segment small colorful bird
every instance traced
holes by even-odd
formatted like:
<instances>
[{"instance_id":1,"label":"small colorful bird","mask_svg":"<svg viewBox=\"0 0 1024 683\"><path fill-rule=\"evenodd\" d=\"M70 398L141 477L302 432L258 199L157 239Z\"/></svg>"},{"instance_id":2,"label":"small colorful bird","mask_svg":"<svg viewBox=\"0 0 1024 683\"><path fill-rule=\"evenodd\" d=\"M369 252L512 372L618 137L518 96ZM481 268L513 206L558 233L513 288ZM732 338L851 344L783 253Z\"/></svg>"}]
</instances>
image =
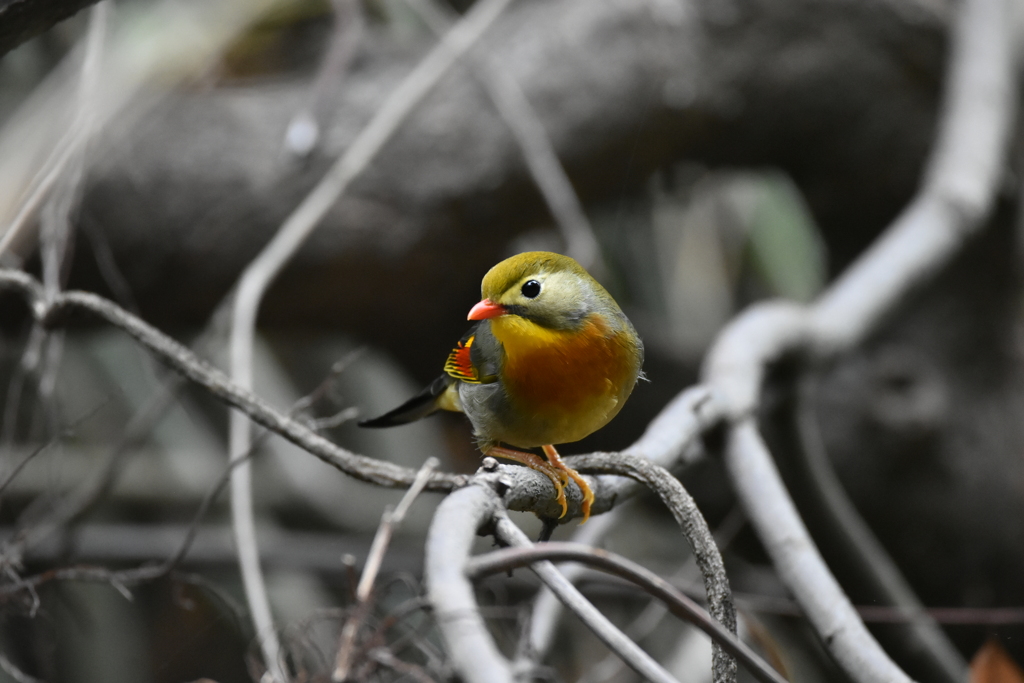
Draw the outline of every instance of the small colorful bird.
<instances>
[{"instance_id":1,"label":"small colorful bird","mask_svg":"<svg viewBox=\"0 0 1024 683\"><path fill-rule=\"evenodd\" d=\"M563 488L571 477L583 492L583 523L588 519L594 495L584 478L562 461L553 445L580 440L604 426L619 412L641 375L644 347L634 328L609 293L572 258L549 252L526 252L500 262L485 275L482 284L482 300L470 309L468 320L480 321L460 340L444 364L445 373L412 399L382 416L359 423L365 427L388 427L412 422L441 409L466 413L471 421L480 450L487 455L513 460L546 474L554 484L564 517L568 509ZM523 449L540 447L546 458L528 452L502 447L502 443Z\"/></svg>"}]
</instances>

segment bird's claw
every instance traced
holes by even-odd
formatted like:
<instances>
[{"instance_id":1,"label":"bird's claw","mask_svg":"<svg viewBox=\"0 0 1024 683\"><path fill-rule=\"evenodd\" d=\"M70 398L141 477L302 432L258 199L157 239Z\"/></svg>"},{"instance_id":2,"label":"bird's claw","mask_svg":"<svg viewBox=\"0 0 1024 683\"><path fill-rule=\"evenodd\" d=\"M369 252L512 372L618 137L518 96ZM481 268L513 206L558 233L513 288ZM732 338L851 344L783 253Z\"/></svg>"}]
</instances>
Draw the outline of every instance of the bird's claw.
<instances>
[{"instance_id":1,"label":"bird's claw","mask_svg":"<svg viewBox=\"0 0 1024 683\"><path fill-rule=\"evenodd\" d=\"M591 488L584 482L581 488L583 495L583 500L581 506L582 519L580 525L585 524L589 518L592 505L595 500L595 496Z\"/></svg>"},{"instance_id":2,"label":"bird's claw","mask_svg":"<svg viewBox=\"0 0 1024 683\"><path fill-rule=\"evenodd\" d=\"M565 484L560 485L553 481L555 485L557 493L556 497L556 501L561 507L561 514L559 515L559 519L564 518L568 511L568 506L564 488L565 488Z\"/></svg>"}]
</instances>

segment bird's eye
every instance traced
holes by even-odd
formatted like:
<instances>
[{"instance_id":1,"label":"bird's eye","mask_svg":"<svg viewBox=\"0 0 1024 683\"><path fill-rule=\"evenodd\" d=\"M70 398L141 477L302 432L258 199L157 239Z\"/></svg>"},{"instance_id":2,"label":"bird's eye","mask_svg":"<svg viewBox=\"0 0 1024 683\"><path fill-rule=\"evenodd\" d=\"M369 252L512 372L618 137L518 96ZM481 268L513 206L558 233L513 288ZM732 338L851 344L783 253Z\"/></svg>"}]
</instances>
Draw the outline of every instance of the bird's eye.
<instances>
[{"instance_id":1,"label":"bird's eye","mask_svg":"<svg viewBox=\"0 0 1024 683\"><path fill-rule=\"evenodd\" d=\"M534 298L538 296L541 290L541 284L535 280L530 280L522 285L521 291L522 295L528 298Z\"/></svg>"}]
</instances>

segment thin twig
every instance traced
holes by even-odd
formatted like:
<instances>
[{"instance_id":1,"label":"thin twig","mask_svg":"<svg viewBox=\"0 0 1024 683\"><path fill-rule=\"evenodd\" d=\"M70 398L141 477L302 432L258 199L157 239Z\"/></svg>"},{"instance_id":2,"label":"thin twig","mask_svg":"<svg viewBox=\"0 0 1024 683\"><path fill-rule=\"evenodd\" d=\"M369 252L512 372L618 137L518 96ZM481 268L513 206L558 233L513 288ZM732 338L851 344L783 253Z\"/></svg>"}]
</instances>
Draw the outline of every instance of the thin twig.
<instances>
[{"instance_id":1,"label":"thin twig","mask_svg":"<svg viewBox=\"0 0 1024 683\"><path fill-rule=\"evenodd\" d=\"M562 605L550 590L543 586L535 598L530 614L530 623L527 633L528 647L523 648L516 662L517 668L526 666L526 660L535 661L543 660L553 641L558 621L563 611ZM620 505L610 512L597 516L573 533L571 540L575 543L594 547L620 520L624 507ZM583 565L576 564L558 567L569 581L574 583L586 571Z\"/></svg>"},{"instance_id":2,"label":"thin twig","mask_svg":"<svg viewBox=\"0 0 1024 683\"><path fill-rule=\"evenodd\" d=\"M32 524L23 528L12 538L4 543L1 555L6 556L12 554L17 558L23 553L25 548L32 547L91 509L111 488L122 471L125 460L144 437L153 421L163 414L173 397L171 391L152 396L129 421L122 436L102 462L81 487L65 496L40 518L33 520Z\"/></svg>"},{"instance_id":3,"label":"thin twig","mask_svg":"<svg viewBox=\"0 0 1024 683\"><path fill-rule=\"evenodd\" d=\"M252 358L257 314L265 291L353 180L365 169L423 99L466 51L479 40L512 0L484 0L475 5L446 36L399 85L339 159L282 225L273 238L244 270L238 282L233 309L230 344L231 377L242 389L252 389ZM259 561L252 500L250 468L243 466L233 473L231 485L233 522L243 583L265 660L273 681L282 683L286 678L278 663L280 647L275 630ZM233 460L249 450L250 444L249 422L244 415L232 412L230 419L229 452Z\"/></svg>"},{"instance_id":4,"label":"thin twig","mask_svg":"<svg viewBox=\"0 0 1024 683\"><path fill-rule=\"evenodd\" d=\"M334 20L328 48L303 106L292 118L287 127L285 138L285 146L290 153L298 157L306 157L317 147L321 139L322 115L328 100L339 87L362 41L366 23L361 3L357 0L333 0Z\"/></svg>"},{"instance_id":5,"label":"thin twig","mask_svg":"<svg viewBox=\"0 0 1024 683\"><path fill-rule=\"evenodd\" d=\"M332 391L338 379L349 367L355 361L363 354L364 348L358 348L348 353L333 364L324 378L311 392L297 400L291 408L289 415L293 417L309 409L318 401Z\"/></svg>"},{"instance_id":6,"label":"thin twig","mask_svg":"<svg viewBox=\"0 0 1024 683\"><path fill-rule=\"evenodd\" d=\"M727 438L726 459L729 474L751 521L781 577L800 602L812 624L844 670L855 682L909 681L871 636L815 548L787 493L753 420L767 364L785 354L803 348L827 356L859 343L910 294L956 254L989 214L995 194L1015 106L1014 69L1008 2L1004 0L969 0L960 7L939 135L920 194L887 231L809 310L781 304L759 305L739 317L725 329L706 360L704 376L727 407L733 423Z\"/></svg>"},{"instance_id":7,"label":"thin twig","mask_svg":"<svg viewBox=\"0 0 1024 683\"><path fill-rule=\"evenodd\" d=\"M358 479L388 487L405 488L415 479L416 471L387 462L352 453L319 436L298 421L272 408L249 391L242 389L230 381L225 374L199 358L189 349L108 300L88 292L68 291L48 302L43 297L41 283L22 271L0 269L0 289L16 290L26 299L34 316L47 327L61 324L60 316L69 311L79 309L90 312L131 336L161 361L224 403L241 411L253 421L281 436L336 468ZM466 478L443 473L435 473L428 484L427 490L447 492Z\"/></svg>"},{"instance_id":8,"label":"thin twig","mask_svg":"<svg viewBox=\"0 0 1024 683\"><path fill-rule=\"evenodd\" d=\"M602 268L599 246L592 227L541 120L517 83L496 60L484 57L485 62L470 57L477 82L486 90L495 107L515 138L533 180L540 191L563 237L566 253L596 275ZM435 34L443 35L458 15L435 0L406 0L407 4L417 13Z\"/></svg>"},{"instance_id":9,"label":"thin twig","mask_svg":"<svg viewBox=\"0 0 1024 683\"><path fill-rule=\"evenodd\" d=\"M35 523L32 528L20 530L3 544L3 551L0 555L8 565L14 548L14 558L20 558L25 546L31 546L87 509L112 483L117 464L130 447L151 424L151 412L162 411L167 401L174 397L173 386L163 385L163 391L152 398L148 407L135 415L120 443L114 449L104 468L84 490L62 502L43 521ZM168 575L185 559L199 531L199 525L220 493L227 484L234 469L247 461L254 451L250 450L246 457L230 462L213 487L206 493L176 550L159 565L111 572L96 568L68 568L54 572L49 572L17 581L0 589L0 597L25 589L33 590L46 581L57 579L79 579L107 581L113 585L128 586L145 581L150 581ZM96 412L97 408L75 422L73 427Z\"/></svg>"},{"instance_id":10,"label":"thin twig","mask_svg":"<svg viewBox=\"0 0 1024 683\"><path fill-rule=\"evenodd\" d=\"M67 176L70 165L72 179L69 185L70 195L77 193L82 173L82 156L96 129L96 93L100 73L110 11L110 2L100 2L89 9L89 22L79 75L76 110L70 125L33 180L28 194L11 223L0 237L0 257L11 247L38 211L59 181ZM51 267L55 264L48 259L44 259L44 268Z\"/></svg>"},{"instance_id":11,"label":"thin twig","mask_svg":"<svg viewBox=\"0 0 1024 683\"><path fill-rule=\"evenodd\" d=\"M66 279L74 244L73 216L80 204L87 148L93 135L98 89L111 3L105 0L88 9L88 26L79 79L72 129L80 129L80 135L74 139L74 148L63 166L55 169L52 188L47 194L40 216L39 236L42 279L47 296L51 298L60 292ZM46 336L42 367L39 374L38 393L43 414L48 420L49 433L55 433L60 418L53 398L64 345L64 331L52 331ZM17 228L13 227L9 230L14 234Z\"/></svg>"},{"instance_id":12,"label":"thin twig","mask_svg":"<svg viewBox=\"0 0 1024 683\"><path fill-rule=\"evenodd\" d=\"M510 663L498 650L479 611L471 584L465 576L463 569L470 556L478 530L489 523L502 504L493 491L482 486L467 486L447 496L436 509L427 535L424 560L427 591L438 627L445 641L450 658L460 678L467 683L513 683L514 679Z\"/></svg>"},{"instance_id":13,"label":"thin twig","mask_svg":"<svg viewBox=\"0 0 1024 683\"><path fill-rule=\"evenodd\" d=\"M798 465L810 482L804 495L813 503L813 514L821 524L827 524L828 536L843 548L843 563L869 585L876 600L896 607L907 616L906 627L894 631L904 649L921 659L929 672L928 678L953 683L960 683L968 678L968 666L957 649L929 615L896 565L854 507L831 465L817 420L814 376L809 375L801 381L794 418L799 443L796 449Z\"/></svg>"},{"instance_id":14,"label":"thin twig","mask_svg":"<svg viewBox=\"0 0 1024 683\"><path fill-rule=\"evenodd\" d=\"M45 683L42 679L36 678L27 674L11 662L4 654L0 653L0 668L18 683Z\"/></svg>"},{"instance_id":15,"label":"thin twig","mask_svg":"<svg viewBox=\"0 0 1024 683\"><path fill-rule=\"evenodd\" d=\"M419 683L437 683L422 668L414 664L401 660L396 657L386 648L375 648L368 653L368 657L386 667L406 676Z\"/></svg>"},{"instance_id":16,"label":"thin twig","mask_svg":"<svg viewBox=\"0 0 1024 683\"><path fill-rule=\"evenodd\" d=\"M89 245L89 249L98 270L98 274L110 292L113 299L126 309L134 313L138 313L139 307L131 285L125 275L123 270L119 267L109 240L101 226L93 219L88 216L80 214L77 227L80 235L84 236Z\"/></svg>"},{"instance_id":17,"label":"thin twig","mask_svg":"<svg viewBox=\"0 0 1024 683\"><path fill-rule=\"evenodd\" d=\"M617 654L632 669L645 678L656 683L678 683L676 679L616 626L574 587L557 569L551 562L539 562L530 568L563 603L571 611L613 652ZM494 535L502 543L519 548L532 547L530 540L501 510L497 514Z\"/></svg>"},{"instance_id":18,"label":"thin twig","mask_svg":"<svg viewBox=\"0 0 1024 683\"><path fill-rule=\"evenodd\" d=\"M20 529L0 544L0 566L16 566L21 564L25 548L45 537L72 517L67 511L77 509L74 504L81 496L74 493L65 497L37 517L36 509L31 507L19 516ZM0 491L7 487L30 460L48 447L59 443L60 438L74 433L75 429L102 409L107 403L103 402L73 421L45 445L22 460L0 486ZM37 504L45 504L46 499L41 497L33 501L33 507Z\"/></svg>"},{"instance_id":19,"label":"thin twig","mask_svg":"<svg viewBox=\"0 0 1024 683\"><path fill-rule=\"evenodd\" d=\"M597 471L631 477L644 483L660 497L682 528L704 579L711 614L732 633L736 633L736 617L728 580L720 553L705 519L682 484L666 470L643 458L626 454L594 454L572 458L573 466L582 471ZM714 682L736 681L736 662L716 644L713 648L713 678Z\"/></svg>"},{"instance_id":20,"label":"thin twig","mask_svg":"<svg viewBox=\"0 0 1024 683\"><path fill-rule=\"evenodd\" d=\"M615 553L578 544L562 542L549 542L527 547L506 548L474 557L466 564L465 573L473 581L486 576L533 564L540 561L574 561L597 567L632 582L660 600L664 601L672 613L696 626L747 667L756 678L767 683L781 683L785 680L734 634L666 580L642 566Z\"/></svg>"},{"instance_id":21,"label":"thin twig","mask_svg":"<svg viewBox=\"0 0 1024 683\"><path fill-rule=\"evenodd\" d=\"M184 537L181 542L176 552L171 555L163 564L161 568L162 575L168 573L180 564L187 555L198 534L201 522L229 481L233 470L252 456L252 451L244 458L229 462L223 473L213 487L207 492L196 511Z\"/></svg>"},{"instance_id":22,"label":"thin twig","mask_svg":"<svg viewBox=\"0 0 1024 683\"><path fill-rule=\"evenodd\" d=\"M412 503L422 491L430 475L437 467L439 463L436 458L429 458L420 469L415 480L394 509L386 508L370 548L362 575L356 589L356 604L352 613L343 626L340 638L335 668L332 674L332 680L338 682L347 680L353 661L356 636L370 604L371 592L388 546L395 529L400 525Z\"/></svg>"},{"instance_id":23,"label":"thin twig","mask_svg":"<svg viewBox=\"0 0 1024 683\"><path fill-rule=\"evenodd\" d=\"M274 3L270 0L223 0L219 2L153 3L143 10L138 18L111 40L102 69L101 92L90 126L94 133L122 114L140 90L147 88L152 95L155 80L169 87L171 81L192 78L198 66L220 53L228 42ZM0 197L0 254L27 251L20 238L29 236L24 229L69 161L82 146L84 127L73 125L74 116L63 113L66 103L75 97L80 81L70 75L84 50L77 47L18 112L7 120L0 134L0 145L3 149L5 178L13 178L14 182L5 184ZM163 26L164 32L153 32L143 26ZM144 41L145 49L140 50L140 41Z\"/></svg>"},{"instance_id":24,"label":"thin twig","mask_svg":"<svg viewBox=\"0 0 1024 683\"><path fill-rule=\"evenodd\" d=\"M0 496L27 464L38 455L57 443L59 439L72 435L77 427L93 416L107 404L103 402L76 419L70 424L62 430L60 434L39 446L14 467L0 482Z\"/></svg>"},{"instance_id":25,"label":"thin twig","mask_svg":"<svg viewBox=\"0 0 1024 683\"><path fill-rule=\"evenodd\" d=\"M988 626L1011 625L1024 625L1024 608L1019 607L993 608L969 607L931 607L924 610L936 622L947 625L984 625ZM866 605L857 607L858 612L867 623L913 623L919 619L917 612L909 612L903 608L883 606Z\"/></svg>"},{"instance_id":26,"label":"thin twig","mask_svg":"<svg viewBox=\"0 0 1024 683\"><path fill-rule=\"evenodd\" d=\"M406 488L415 480L416 470L350 452L318 435L301 422L271 407L251 392L237 386L222 372L200 358L192 351L109 300L91 293L75 291L63 292L50 302L45 299L41 283L23 271L0 268L0 289L13 290L24 298L37 321L49 328L67 323L66 313L77 310L87 311L129 335L160 361L225 404L242 412L255 423L275 433L340 471L359 480L391 488ZM645 457L664 464L695 462L703 452L700 440L702 434L720 424L726 413L725 403L717 399L708 388L699 386L683 390L651 422L641 438L624 452ZM500 466L494 476L510 483L504 498L510 509L556 517L561 511L555 501L550 480L535 471L520 467ZM597 496L593 513L606 511L640 491L641 486L627 477L594 477L592 485ZM466 483L466 476L434 472L425 490L446 493ZM572 487L566 491L570 498L570 516L580 515L578 489Z\"/></svg>"},{"instance_id":27,"label":"thin twig","mask_svg":"<svg viewBox=\"0 0 1024 683\"><path fill-rule=\"evenodd\" d=\"M639 643L658 630L664 617L668 611L664 604L656 600L651 600L645 608L636 616L623 631ZM714 533L715 544L723 551L728 547L746 523L746 519L740 507L736 506L726 517ZM693 554L667 579L685 593L697 599L704 599L707 594L702 582L698 585L691 582L685 587L680 587L680 583L697 567ZM621 660L610 655L592 667L585 678L586 682L614 680L622 669ZM572 566L581 568L580 577L591 571L578 564ZM733 595L733 603L740 604L738 597L734 590Z\"/></svg>"},{"instance_id":28,"label":"thin twig","mask_svg":"<svg viewBox=\"0 0 1024 683\"><path fill-rule=\"evenodd\" d=\"M71 128L81 127L81 137L77 139L74 152L68 159L66 168L58 176L59 184L55 185L43 210L41 232L43 281L49 296L56 294L62 287L68 248L71 241L72 217L80 202L86 152L95 130L96 103L111 8L111 2L106 0L91 7L88 12L88 25L75 106L75 117Z\"/></svg>"},{"instance_id":29,"label":"thin twig","mask_svg":"<svg viewBox=\"0 0 1024 683\"><path fill-rule=\"evenodd\" d=\"M102 567L80 566L49 570L0 587L0 597L6 597L22 590L34 590L44 583L54 580L76 580L99 581L109 583L125 592L129 586L163 577L171 573L186 557L199 531L199 525L218 496L230 480L231 472L242 463L248 461L248 457L230 462L219 479L204 497L176 550L161 563L136 568L114 571Z\"/></svg>"},{"instance_id":30,"label":"thin twig","mask_svg":"<svg viewBox=\"0 0 1024 683\"><path fill-rule=\"evenodd\" d=\"M22 399L29 377L34 373L40 364L47 334L44 329L37 322L32 325L18 364L7 386L2 425L0 425L0 450L11 451L17 432L19 414L21 411Z\"/></svg>"},{"instance_id":31,"label":"thin twig","mask_svg":"<svg viewBox=\"0 0 1024 683\"><path fill-rule=\"evenodd\" d=\"M81 125L68 129L55 146L50 156L34 178L30 187L30 193L22 203L17 214L0 237L0 257L14 246L48 195L63 173L66 166L75 155L79 146L85 137Z\"/></svg>"},{"instance_id":32,"label":"thin twig","mask_svg":"<svg viewBox=\"0 0 1024 683\"><path fill-rule=\"evenodd\" d=\"M26 456L6 474L0 484L0 496L13 481L23 469L27 465L37 456L44 452L51 446L56 443L56 439L52 439L38 446Z\"/></svg>"},{"instance_id":33,"label":"thin twig","mask_svg":"<svg viewBox=\"0 0 1024 683\"><path fill-rule=\"evenodd\" d=\"M924 611L938 623L953 625L1024 625L1024 607L975 608L971 607L929 607ZM804 614L798 602L791 599L772 595L734 592L734 600L741 611L799 618L803 618ZM856 605L856 610L864 622L882 624L903 624L913 622L917 617L915 612L899 607L872 605ZM704 598L703 584L673 578L669 581L684 593L695 599ZM595 571L584 568L581 583L612 583L612 580ZM622 587L621 582L615 581L613 585Z\"/></svg>"}]
</instances>

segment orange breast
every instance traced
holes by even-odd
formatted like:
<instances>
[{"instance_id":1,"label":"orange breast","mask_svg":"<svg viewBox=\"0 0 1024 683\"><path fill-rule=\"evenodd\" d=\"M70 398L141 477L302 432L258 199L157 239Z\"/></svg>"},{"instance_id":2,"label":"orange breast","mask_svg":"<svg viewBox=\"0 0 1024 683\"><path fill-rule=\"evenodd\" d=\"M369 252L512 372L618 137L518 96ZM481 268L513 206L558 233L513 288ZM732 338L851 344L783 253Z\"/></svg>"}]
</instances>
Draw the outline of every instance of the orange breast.
<instances>
[{"instance_id":1,"label":"orange breast","mask_svg":"<svg viewBox=\"0 0 1024 683\"><path fill-rule=\"evenodd\" d=\"M613 330L600 318L593 317L580 330L568 332L545 329L517 316L504 316L492 321L492 331L505 348L506 360L501 375L507 393L523 423L516 428L524 432L536 429L535 438L545 443L562 443L579 440L607 423L619 410L633 388L639 369L638 354L628 332Z\"/></svg>"}]
</instances>

